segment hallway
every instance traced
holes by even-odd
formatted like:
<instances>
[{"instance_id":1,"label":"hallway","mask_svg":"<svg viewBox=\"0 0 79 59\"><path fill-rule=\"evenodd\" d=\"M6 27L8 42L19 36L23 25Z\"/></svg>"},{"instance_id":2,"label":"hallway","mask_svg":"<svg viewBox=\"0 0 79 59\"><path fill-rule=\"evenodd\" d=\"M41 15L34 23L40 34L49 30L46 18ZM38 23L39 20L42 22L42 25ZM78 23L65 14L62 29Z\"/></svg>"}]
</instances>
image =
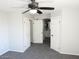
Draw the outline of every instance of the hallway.
<instances>
[{"instance_id":1,"label":"hallway","mask_svg":"<svg viewBox=\"0 0 79 59\"><path fill-rule=\"evenodd\" d=\"M32 46L27 50L23 53L13 52L8 52L0 57L0 59L75 59L79 59L79 57L77 56L72 56L66 55L62 55L55 51L51 49L46 45L38 44L32 44ZM2 57L3 58L1 58L1 57Z\"/></svg>"}]
</instances>

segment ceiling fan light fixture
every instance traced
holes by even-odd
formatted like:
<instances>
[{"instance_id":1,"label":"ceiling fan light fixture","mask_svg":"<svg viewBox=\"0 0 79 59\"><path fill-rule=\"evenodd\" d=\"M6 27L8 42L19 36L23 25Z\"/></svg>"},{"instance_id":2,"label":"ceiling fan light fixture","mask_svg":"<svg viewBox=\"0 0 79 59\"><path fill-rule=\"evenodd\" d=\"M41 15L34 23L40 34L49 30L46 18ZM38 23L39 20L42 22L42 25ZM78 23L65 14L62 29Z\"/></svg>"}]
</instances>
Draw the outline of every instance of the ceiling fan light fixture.
<instances>
[{"instance_id":1,"label":"ceiling fan light fixture","mask_svg":"<svg viewBox=\"0 0 79 59\"><path fill-rule=\"evenodd\" d=\"M36 14L36 13L40 14L44 13L40 10L54 10L56 8L52 7L39 7L39 3L34 0L29 0L32 2L28 4L28 6L29 10L24 11L23 14L27 12L31 13L32 14Z\"/></svg>"},{"instance_id":2,"label":"ceiling fan light fixture","mask_svg":"<svg viewBox=\"0 0 79 59\"><path fill-rule=\"evenodd\" d=\"M29 11L29 12L33 14L37 13L37 10L33 9Z\"/></svg>"}]
</instances>

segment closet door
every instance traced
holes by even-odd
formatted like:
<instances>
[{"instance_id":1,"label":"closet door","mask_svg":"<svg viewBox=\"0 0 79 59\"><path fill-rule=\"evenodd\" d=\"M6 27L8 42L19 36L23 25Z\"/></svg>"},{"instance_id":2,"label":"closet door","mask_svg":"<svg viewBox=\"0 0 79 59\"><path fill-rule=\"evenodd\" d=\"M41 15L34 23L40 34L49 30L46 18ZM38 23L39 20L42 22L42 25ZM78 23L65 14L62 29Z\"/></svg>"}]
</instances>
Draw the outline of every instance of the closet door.
<instances>
[{"instance_id":1,"label":"closet door","mask_svg":"<svg viewBox=\"0 0 79 59\"><path fill-rule=\"evenodd\" d=\"M43 21L41 20L34 20L33 23L33 43L43 43Z\"/></svg>"}]
</instances>

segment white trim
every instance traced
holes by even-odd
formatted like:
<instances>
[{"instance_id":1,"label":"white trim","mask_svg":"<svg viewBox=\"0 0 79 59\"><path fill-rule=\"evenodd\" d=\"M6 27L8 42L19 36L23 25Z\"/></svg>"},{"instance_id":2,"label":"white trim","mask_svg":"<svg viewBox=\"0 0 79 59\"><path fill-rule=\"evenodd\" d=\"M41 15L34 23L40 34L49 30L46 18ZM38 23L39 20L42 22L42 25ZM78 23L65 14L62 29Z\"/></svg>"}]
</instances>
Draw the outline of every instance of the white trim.
<instances>
[{"instance_id":1,"label":"white trim","mask_svg":"<svg viewBox=\"0 0 79 59\"><path fill-rule=\"evenodd\" d=\"M9 49L5 51L1 53L0 54L1 55L2 55L9 51Z\"/></svg>"},{"instance_id":2,"label":"white trim","mask_svg":"<svg viewBox=\"0 0 79 59\"><path fill-rule=\"evenodd\" d=\"M69 52L63 51L57 51L61 54L73 55L79 56L79 53L77 53L71 52L73 53Z\"/></svg>"}]
</instances>

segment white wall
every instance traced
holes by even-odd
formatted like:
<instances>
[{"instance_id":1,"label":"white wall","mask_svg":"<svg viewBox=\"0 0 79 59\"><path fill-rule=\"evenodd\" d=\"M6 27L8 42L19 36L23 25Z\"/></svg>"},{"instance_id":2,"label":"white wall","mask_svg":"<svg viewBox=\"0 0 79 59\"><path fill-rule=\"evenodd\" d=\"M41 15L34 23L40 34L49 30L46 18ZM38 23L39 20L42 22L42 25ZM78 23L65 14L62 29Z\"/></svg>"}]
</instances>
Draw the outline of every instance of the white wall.
<instances>
[{"instance_id":1,"label":"white wall","mask_svg":"<svg viewBox=\"0 0 79 59\"><path fill-rule=\"evenodd\" d=\"M0 15L0 55L1 55L8 51L12 51L23 52L30 47L30 23L28 18L19 12L12 12L10 13L6 12L2 12L1 10Z\"/></svg>"},{"instance_id":2,"label":"white wall","mask_svg":"<svg viewBox=\"0 0 79 59\"><path fill-rule=\"evenodd\" d=\"M51 20L52 18L51 25L51 34L55 35L52 37L51 38L51 48L63 54L70 54L75 55L79 55L79 45L78 47L79 43L79 9L75 8L66 8L62 9L62 12L60 13L57 12L57 16L56 13L53 13L52 17Z\"/></svg>"},{"instance_id":3,"label":"white wall","mask_svg":"<svg viewBox=\"0 0 79 59\"><path fill-rule=\"evenodd\" d=\"M25 44L28 42L24 43L25 40L24 39L24 32L23 23L24 23L23 19L24 19L22 14L18 12L13 12L15 13L10 13L9 16L9 21L8 19L9 27L9 41L10 47L10 51L13 51L24 52L27 48L28 43L27 45ZM28 38L27 39L28 41ZM27 46L25 46L25 45L26 45Z\"/></svg>"},{"instance_id":4,"label":"white wall","mask_svg":"<svg viewBox=\"0 0 79 59\"><path fill-rule=\"evenodd\" d=\"M62 34L61 47L61 52L65 54L68 54L79 55L79 10L75 8L76 9L70 8L66 9L63 9L62 20Z\"/></svg>"},{"instance_id":5,"label":"white wall","mask_svg":"<svg viewBox=\"0 0 79 59\"><path fill-rule=\"evenodd\" d=\"M31 37L30 33L31 35L30 30L30 20L27 16L23 15L23 38L24 36L23 41L24 50L28 49L30 47L31 43Z\"/></svg>"},{"instance_id":6,"label":"white wall","mask_svg":"<svg viewBox=\"0 0 79 59\"><path fill-rule=\"evenodd\" d=\"M9 49L8 42L9 44L8 39L8 24L7 13L3 12L0 12L0 55L1 55L9 50Z\"/></svg>"}]
</instances>

